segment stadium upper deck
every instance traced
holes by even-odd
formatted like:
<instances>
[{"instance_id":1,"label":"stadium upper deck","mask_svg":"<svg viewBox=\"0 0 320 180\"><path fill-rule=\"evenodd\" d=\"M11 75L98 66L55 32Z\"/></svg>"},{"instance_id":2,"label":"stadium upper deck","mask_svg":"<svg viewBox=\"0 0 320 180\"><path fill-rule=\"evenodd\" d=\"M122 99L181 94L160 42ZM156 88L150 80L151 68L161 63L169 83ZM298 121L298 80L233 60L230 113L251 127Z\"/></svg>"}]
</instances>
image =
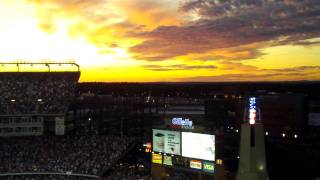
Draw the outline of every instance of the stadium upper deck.
<instances>
[{"instance_id":1,"label":"stadium upper deck","mask_svg":"<svg viewBox=\"0 0 320 180\"><path fill-rule=\"evenodd\" d=\"M72 63L0 63L2 70L0 73L0 85L1 83L0 92L0 114L55 114L64 113L74 95L74 90L80 76L80 70L79 65ZM67 69L70 65L74 69ZM30 66L29 69L24 66ZM17 66L14 68L11 66ZM43 69L45 66L47 69Z\"/></svg>"}]
</instances>

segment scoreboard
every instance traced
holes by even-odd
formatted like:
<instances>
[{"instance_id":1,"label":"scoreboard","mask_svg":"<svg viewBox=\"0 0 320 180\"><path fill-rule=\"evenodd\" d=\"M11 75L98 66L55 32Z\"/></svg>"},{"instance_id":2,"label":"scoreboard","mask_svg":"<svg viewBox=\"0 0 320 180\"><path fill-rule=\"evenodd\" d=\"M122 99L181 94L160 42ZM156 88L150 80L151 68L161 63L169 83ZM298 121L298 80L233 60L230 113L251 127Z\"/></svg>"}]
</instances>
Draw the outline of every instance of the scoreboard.
<instances>
[{"instance_id":1,"label":"scoreboard","mask_svg":"<svg viewBox=\"0 0 320 180\"><path fill-rule=\"evenodd\" d=\"M152 148L152 162L156 164L160 164L167 167L188 169L192 171L197 171L212 174L214 174L215 168L215 135L187 132L173 131L167 130L153 129Z\"/></svg>"}]
</instances>

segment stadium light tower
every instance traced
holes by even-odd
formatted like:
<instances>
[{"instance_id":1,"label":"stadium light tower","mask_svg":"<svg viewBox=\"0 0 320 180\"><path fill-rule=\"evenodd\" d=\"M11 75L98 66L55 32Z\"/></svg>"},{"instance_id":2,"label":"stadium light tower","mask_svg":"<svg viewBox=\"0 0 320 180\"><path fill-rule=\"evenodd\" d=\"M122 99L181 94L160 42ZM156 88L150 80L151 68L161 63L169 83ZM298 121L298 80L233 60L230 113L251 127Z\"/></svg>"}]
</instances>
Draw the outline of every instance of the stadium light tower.
<instances>
[{"instance_id":1,"label":"stadium light tower","mask_svg":"<svg viewBox=\"0 0 320 180\"><path fill-rule=\"evenodd\" d=\"M244 123L241 126L241 132L240 153L240 157L237 175L237 180L269 180L266 166L265 145L265 134L262 122L261 121L260 110L257 105L258 105L256 97L250 97L247 105L245 109Z\"/></svg>"}]
</instances>

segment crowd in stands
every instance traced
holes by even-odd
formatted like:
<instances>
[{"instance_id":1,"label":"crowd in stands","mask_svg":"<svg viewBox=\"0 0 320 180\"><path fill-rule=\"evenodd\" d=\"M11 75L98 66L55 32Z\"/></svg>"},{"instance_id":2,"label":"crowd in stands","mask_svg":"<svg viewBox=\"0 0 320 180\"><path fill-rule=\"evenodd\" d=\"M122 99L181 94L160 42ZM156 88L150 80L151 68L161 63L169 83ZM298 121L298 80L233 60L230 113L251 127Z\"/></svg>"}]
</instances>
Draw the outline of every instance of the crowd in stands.
<instances>
[{"instance_id":1,"label":"crowd in stands","mask_svg":"<svg viewBox=\"0 0 320 180\"><path fill-rule=\"evenodd\" d=\"M175 172L171 174L170 175L170 179L173 180L191 180L196 178L189 177L188 175L187 175L183 173Z\"/></svg>"},{"instance_id":2,"label":"crowd in stands","mask_svg":"<svg viewBox=\"0 0 320 180\"><path fill-rule=\"evenodd\" d=\"M13 137L0 139L0 173L10 173L33 172L52 172L61 173L84 174L95 175L100 176L127 152L128 148L134 143L134 139L132 138L112 136L100 136L93 135L89 136L72 136L59 137L55 136L41 137L21 137L17 138Z\"/></svg>"},{"instance_id":3,"label":"crowd in stands","mask_svg":"<svg viewBox=\"0 0 320 180\"><path fill-rule=\"evenodd\" d=\"M38 175L17 175L5 176L1 176L0 179L5 180L48 180L46 179L51 180L96 180L100 178L88 177L78 176L60 175L51 175L45 174L47 175L40 174L36 174Z\"/></svg>"},{"instance_id":4,"label":"crowd in stands","mask_svg":"<svg viewBox=\"0 0 320 180\"><path fill-rule=\"evenodd\" d=\"M61 73L0 73L0 85L1 83L0 92L0 114L22 114L45 113L64 113L68 105L72 99L74 95L74 90L79 77L79 73L71 73L69 72L65 73L59 72Z\"/></svg>"},{"instance_id":5,"label":"crowd in stands","mask_svg":"<svg viewBox=\"0 0 320 180\"><path fill-rule=\"evenodd\" d=\"M112 172L105 177L104 179L109 180L144 180L151 179L150 171L143 168L141 169L136 165L120 164L122 165L115 166L113 167Z\"/></svg>"}]
</instances>

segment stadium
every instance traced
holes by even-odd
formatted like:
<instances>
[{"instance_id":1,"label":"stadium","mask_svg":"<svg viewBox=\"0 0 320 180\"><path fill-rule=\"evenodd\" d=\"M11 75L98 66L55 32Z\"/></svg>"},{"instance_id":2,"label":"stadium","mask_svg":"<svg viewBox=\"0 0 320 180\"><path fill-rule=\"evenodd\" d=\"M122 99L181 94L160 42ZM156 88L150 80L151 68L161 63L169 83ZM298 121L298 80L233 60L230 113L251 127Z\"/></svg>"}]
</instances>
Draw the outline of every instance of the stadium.
<instances>
[{"instance_id":1,"label":"stadium","mask_svg":"<svg viewBox=\"0 0 320 180\"><path fill-rule=\"evenodd\" d=\"M0 137L0 157L1 161L0 172L1 179L96 179L100 177L120 159L134 142L134 138L112 136L77 134L71 133L73 128L73 124L67 117L68 108L75 98L75 89L80 76L80 66L73 62L59 63L50 62L40 63L27 63L1 63L0 65L3 71L0 72ZM36 69L31 71L26 69L30 69L30 67Z\"/></svg>"}]
</instances>

